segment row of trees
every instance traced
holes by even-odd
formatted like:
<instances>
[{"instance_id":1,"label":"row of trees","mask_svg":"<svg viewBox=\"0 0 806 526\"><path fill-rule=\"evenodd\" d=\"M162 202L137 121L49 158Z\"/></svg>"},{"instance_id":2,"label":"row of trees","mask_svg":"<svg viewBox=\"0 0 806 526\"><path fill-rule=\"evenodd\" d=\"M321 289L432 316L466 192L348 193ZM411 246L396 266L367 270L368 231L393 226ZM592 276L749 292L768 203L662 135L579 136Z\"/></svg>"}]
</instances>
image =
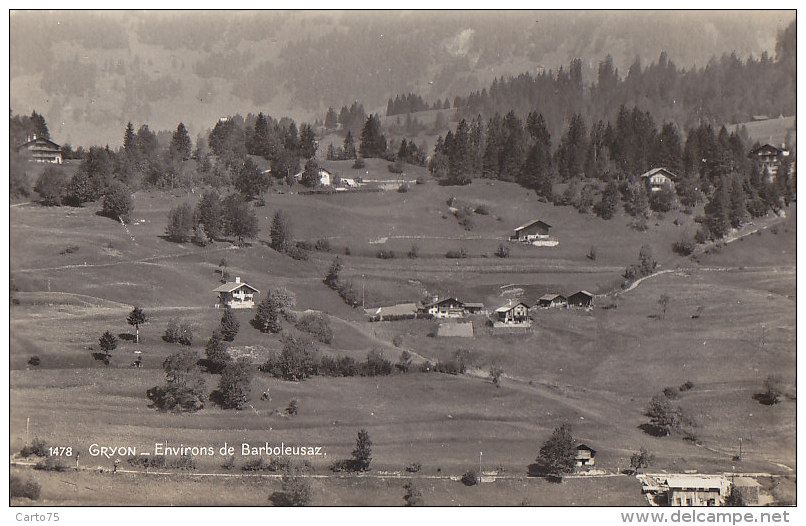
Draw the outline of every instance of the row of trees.
<instances>
[{"instance_id":1,"label":"row of trees","mask_svg":"<svg viewBox=\"0 0 806 526\"><path fill-rule=\"evenodd\" d=\"M169 240L180 243L184 243L192 240L198 244L204 245L211 241L219 240L224 236L231 236L235 238L242 244L245 239L254 238L258 232L258 222L256 212L240 194L231 194L223 198L215 189L205 192L194 208L187 202L181 203L170 210L166 230L166 235Z\"/></svg>"},{"instance_id":2,"label":"row of trees","mask_svg":"<svg viewBox=\"0 0 806 526\"><path fill-rule=\"evenodd\" d=\"M389 116L413 113L422 111L448 109L451 109L450 101L446 98L444 102L438 99L436 102L429 106L421 96L413 93L403 95L396 95L394 99L388 99L386 110L386 115Z\"/></svg>"}]
</instances>

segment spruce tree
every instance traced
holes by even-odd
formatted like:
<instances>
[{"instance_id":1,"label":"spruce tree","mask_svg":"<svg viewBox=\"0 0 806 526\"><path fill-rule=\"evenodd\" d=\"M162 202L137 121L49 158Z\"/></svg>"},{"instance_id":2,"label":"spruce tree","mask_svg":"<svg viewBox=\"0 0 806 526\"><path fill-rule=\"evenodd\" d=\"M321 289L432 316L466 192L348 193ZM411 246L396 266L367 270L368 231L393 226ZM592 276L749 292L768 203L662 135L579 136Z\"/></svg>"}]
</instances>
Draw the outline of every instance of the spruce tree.
<instances>
[{"instance_id":1,"label":"spruce tree","mask_svg":"<svg viewBox=\"0 0 806 526\"><path fill-rule=\"evenodd\" d=\"M220 333L223 340L229 342L233 341L239 330L240 324L234 315L231 308L225 308L225 309L220 322Z\"/></svg>"}]
</instances>

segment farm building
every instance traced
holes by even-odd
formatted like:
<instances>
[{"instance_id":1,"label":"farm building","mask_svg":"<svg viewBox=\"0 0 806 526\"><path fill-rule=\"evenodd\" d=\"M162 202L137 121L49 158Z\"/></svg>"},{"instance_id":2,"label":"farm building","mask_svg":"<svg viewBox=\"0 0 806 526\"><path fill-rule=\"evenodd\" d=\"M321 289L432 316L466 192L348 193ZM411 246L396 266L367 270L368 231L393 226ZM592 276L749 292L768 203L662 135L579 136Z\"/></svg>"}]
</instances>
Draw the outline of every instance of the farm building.
<instances>
[{"instance_id":1,"label":"farm building","mask_svg":"<svg viewBox=\"0 0 806 526\"><path fill-rule=\"evenodd\" d=\"M783 160L789 156L790 152L783 146L780 148L770 144L765 144L750 151L749 156L754 162L758 166L767 172L770 180L775 178Z\"/></svg>"},{"instance_id":2,"label":"farm building","mask_svg":"<svg viewBox=\"0 0 806 526\"><path fill-rule=\"evenodd\" d=\"M581 444L576 447L575 460L577 467L589 467L594 465L595 461L596 450L595 450L585 444Z\"/></svg>"},{"instance_id":3,"label":"farm building","mask_svg":"<svg viewBox=\"0 0 806 526\"><path fill-rule=\"evenodd\" d=\"M567 298L559 294L550 293L542 296L538 299L536 306L540 308L561 308L567 306L568 302Z\"/></svg>"},{"instance_id":4,"label":"farm building","mask_svg":"<svg viewBox=\"0 0 806 526\"><path fill-rule=\"evenodd\" d=\"M466 304L455 298L447 298L442 300L434 300L433 302L422 306L419 310L436 318L461 318L468 314L477 313L483 308L483 304L479 303L470 303Z\"/></svg>"},{"instance_id":5,"label":"farm building","mask_svg":"<svg viewBox=\"0 0 806 526\"><path fill-rule=\"evenodd\" d=\"M732 491L736 494L740 495L745 505L758 505L760 500L760 489L761 485L754 479L749 477L735 477L732 481Z\"/></svg>"},{"instance_id":6,"label":"farm building","mask_svg":"<svg viewBox=\"0 0 806 526\"><path fill-rule=\"evenodd\" d=\"M538 239L542 236L548 236L552 226L541 220L535 220L515 228L513 233L510 237L511 240L515 240L523 242L529 242Z\"/></svg>"},{"instance_id":7,"label":"farm building","mask_svg":"<svg viewBox=\"0 0 806 526\"><path fill-rule=\"evenodd\" d=\"M513 325L527 323L529 322L528 313L528 306L521 302L518 303L505 305L500 307L495 310L495 321L501 323Z\"/></svg>"},{"instance_id":8,"label":"farm building","mask_svg":"<svg viewBox=\"0 0 806 526\"><path fill-rule=\"evenodd\" d=\"M658 191L666 186L672 188L674 187L674 183L679 177L665 168L660 167L652 169L639 176L645 183L651 192Z\"/></svg>"},{"instance_id":9,"label":"farm building","mask_svg":"<svg viewBox=\"0 0 806 526\"><path fill-rule=\"evenodd\" d=\"M570 307L583 308L588 309L593 307L594 295L584 290L583 290L571 295L567 299L568 304Z\"/></svg>"},{"instance_id":10,"label":"farm building","mask_svg":"<svg viewBox=\"0 0 806 526\"><path fill-rule=\"evenodd\" d=\"M328 171L320 167L318 172L319 178L318 185L325 186L331 185L332 178L332 174ZM294 179L298 182L302 180L303 172L301 171L293 175Z\"/></svg>"},{"instance_id":11,"label":"farm building","mask_svg":"<svg viewBox=\"0 0 806 526\"><path fill-rule=\"evenodd\" d=\"M667 494L667 501L669 506L721 506L729 492L730 482L723 476L719 475L715 476L682 474L666 476L665 485L668 489Z\"/></svg>"},{"instance_id":12,"label":"farm building","mask_svg":"<svg viewBox=\"0 0 806 526\"><path fill-rule=\"evenodd\" d=\"M33 135L24 143L16 148L18 152L25 152L30 155L32 161L40 162L44 162L56 164L62 164L63 158L61 150L61 146L50 140Z\"/></svg>"},{"instance_id":13,"label":"farm building","mask_svg":"<svg viewBox=\"0 0 806 526\"><path fill-rule=\"evenodd\" d=\"M226 282L212 291L219 293L219 300L216 308L223 306L235 309L248 308L254 307L254 295L260 293L259 290L241 281L240 277L236 277L234 282Z\"/></svg>"}]
</instances>

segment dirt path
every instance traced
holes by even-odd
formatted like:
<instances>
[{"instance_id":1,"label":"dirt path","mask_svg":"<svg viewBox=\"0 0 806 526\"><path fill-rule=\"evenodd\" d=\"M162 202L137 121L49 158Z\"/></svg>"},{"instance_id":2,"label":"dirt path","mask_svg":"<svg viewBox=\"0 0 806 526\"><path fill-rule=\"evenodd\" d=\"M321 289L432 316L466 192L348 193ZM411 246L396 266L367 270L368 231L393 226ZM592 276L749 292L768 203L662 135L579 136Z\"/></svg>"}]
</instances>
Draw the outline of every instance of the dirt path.
<instances>
[{"instance_id":1,"label":"dirt path","mask_svg":"<svg viewBox=\"0 0 806 526\"><path fill-rule=\"evenodd\" d=\"M76 264L51 267L33 268L13 269L11 273L19 273L60 270L90 268L95 268L112 267L124 264L150 263L156 261L171 259L193 255L203 251L190 251L188 252L146 257L137 259L119 261L108 263L82 264ZM232 250L238 250L238 247L231 245L225 247L213 248L204 251L204 253L225 251Z\"/></svg>"}]
</instances>

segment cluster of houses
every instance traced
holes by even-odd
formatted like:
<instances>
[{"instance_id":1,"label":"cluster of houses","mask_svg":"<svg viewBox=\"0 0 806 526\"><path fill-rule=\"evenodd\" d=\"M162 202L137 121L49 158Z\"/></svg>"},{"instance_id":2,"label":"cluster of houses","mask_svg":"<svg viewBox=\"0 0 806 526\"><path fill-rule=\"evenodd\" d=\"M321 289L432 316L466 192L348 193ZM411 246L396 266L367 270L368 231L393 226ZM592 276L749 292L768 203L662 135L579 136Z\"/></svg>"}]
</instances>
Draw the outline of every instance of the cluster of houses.
<instances>
[{"instance_id":1,"label":"cluster of houses","mask_svg":"<svg viewBox=\"0 0 806 526\"><path fill-rule=\"evenodd\" d=\"M400 319L424 317L439 319L459 319L474 315L486 313L483 302L464 302L454 297L442 298L434 297L431 301L420 304L410 303L402 303L396 305L365 309L367 315L371 321L388 321ZM540 297L534 305L530 306L521 301L515 302L511 300L492 311L492 321L496 327L502 326L521 327L532 325L530 314L534 314L537 309L568 308L591 309L594 304L595 295L587 291L582 290L568 297L558 294L546 294Z\"/></svg>"}]
</instances>

